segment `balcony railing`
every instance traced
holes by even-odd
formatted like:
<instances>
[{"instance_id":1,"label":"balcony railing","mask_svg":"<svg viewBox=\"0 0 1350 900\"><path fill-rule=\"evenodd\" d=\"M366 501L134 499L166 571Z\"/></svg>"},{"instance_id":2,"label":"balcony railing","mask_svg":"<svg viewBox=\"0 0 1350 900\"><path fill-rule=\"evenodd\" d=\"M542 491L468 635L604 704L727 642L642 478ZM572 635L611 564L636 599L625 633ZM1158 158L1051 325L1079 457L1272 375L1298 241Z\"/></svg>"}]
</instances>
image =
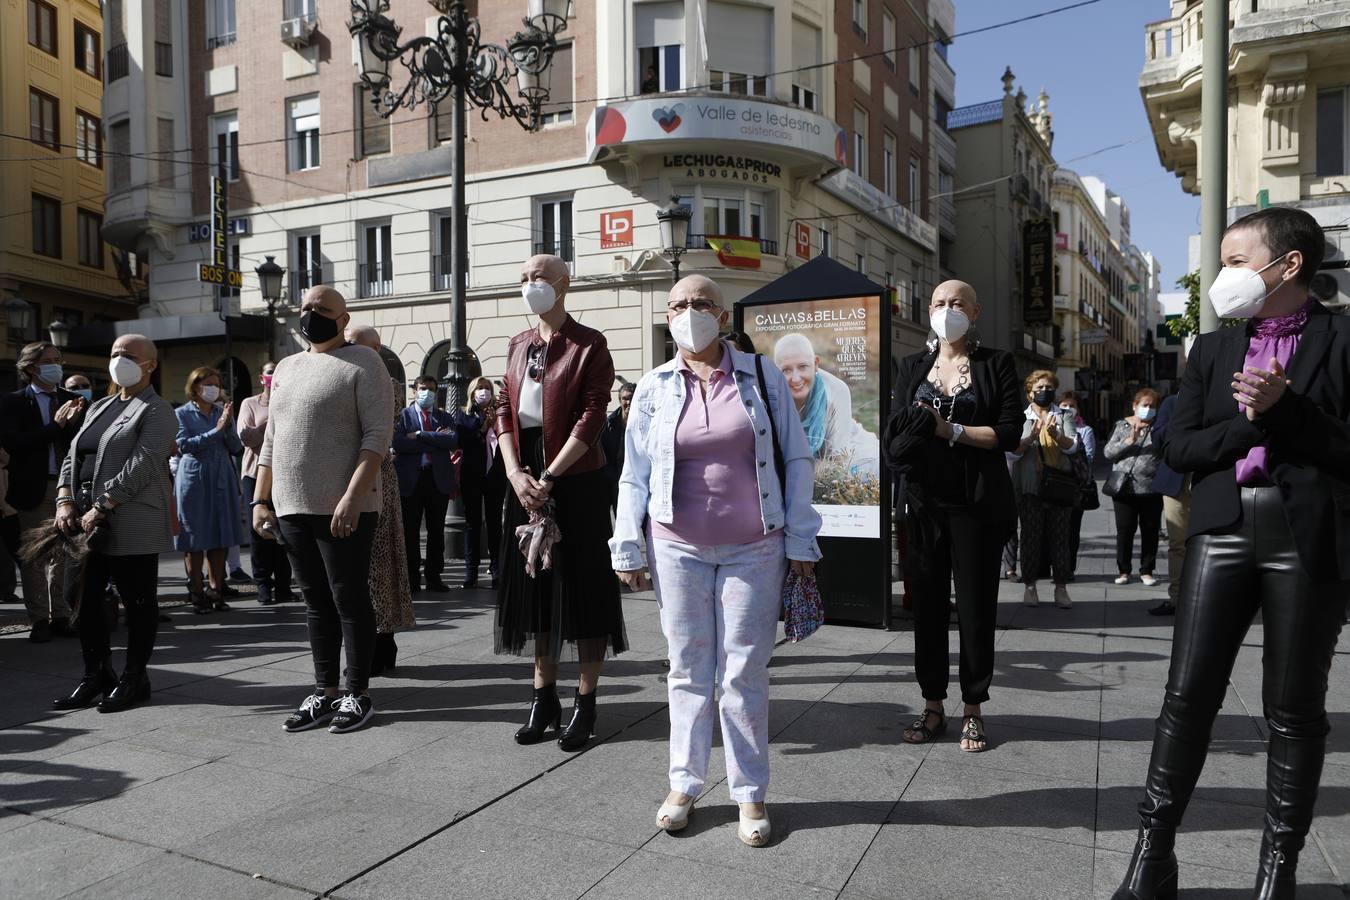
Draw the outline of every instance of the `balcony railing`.
<instances>
[{"instance_id":1,"label":"balcony railing","mask_svg":"<svg viewBox=\"0 0 1350 900\"><path fill-rule=\"evenodd\" d=\"M570 263L575 261L573 240L569 237L557 240L542 242L535 242L534 247L534 254L538 255L542 254L555 255Z\"/></svg>"},{"instance_id":2,"label":"balcony railing","mask_svg":"<svg viewBox=\"0 0 1350 900\"><path fill-rule=\"evenodd\" d=\"M300 298L305 291L317 284L323 283L322 270L320 266L315 266L309 269L300 269L289 273L290 285L290 297L293 302L298 304Z\"/></svg>"},{"instance_id":3,"label":"balcony railing","mask_svg":"<svg viewBox=\"0 0 1350 900\"><path fill-rule=\"evenodd\" d=\"M361 293L361 297L366 298L389 296L393 294L393 274L392 263L388 261L374 263L359 264L359 285Z\"/></svg>"},{"instance_id":4,"label":"balcony railing","mask_svg":"<svg viewBox=\"0 0 1350 900\"><path fill-rule=\"evenodd\" d=\"M778 255L778 245L777 241L748 236L688 234L686 247L690 249L712 249L708 243L708 238L746 241L757 241L760 247L761 254L774 256Z\"/></svg>"},{"instance_id":5,"label":"balcony railing","mask_svg":"<svg viewBox=\"0 0 1350 900\"><path fill-rule=\"evenodd\" d=\"M215 49L233 44L236 42L237 35L234 31L210 36L207 39L207 50Z\"/></svg>"},{"instance_id":6,"label":"balcony railing","mask_svg":"<svg viewBox=\"0 0 1350 900\"><path fill-rule=\"evenodd\" d=\"M129 56L127 44L123 43L110 48L107 52L105 69L108 84L128 75L129 69Z\"/></svg>"},{"instance_id":7,"label":"balcony railing","mask_svg":"<svg viewBox=\"0 0 1350 900\"><path fill-rule=\"evenodd\" d=\"M155 42L154 46L155 62L155 71L157 75L169 77L173 76L173 60L172 45L164 42Z\"/></svg>"}]
</instances>

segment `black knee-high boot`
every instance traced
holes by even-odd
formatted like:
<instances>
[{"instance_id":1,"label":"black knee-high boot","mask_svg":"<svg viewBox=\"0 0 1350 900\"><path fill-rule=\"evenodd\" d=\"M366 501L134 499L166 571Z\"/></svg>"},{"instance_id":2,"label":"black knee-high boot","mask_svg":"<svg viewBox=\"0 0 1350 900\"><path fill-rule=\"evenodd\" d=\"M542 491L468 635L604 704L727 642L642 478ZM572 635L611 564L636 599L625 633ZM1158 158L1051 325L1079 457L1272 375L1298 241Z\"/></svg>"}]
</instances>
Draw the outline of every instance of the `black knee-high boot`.
<instances>
[{"instance_id":1,"label":"black knee-high boot","mask_svg":"<svg viewBox=\"0 0 1350 900\"><path fill-rule=\"evenodd\" d=\"M1310 827L1325 755L1326 723L1324 719L1310 727L1290 728L1272 722L1268 747L1267 804L1259 867L1253 895L1254 900L1276 900L1295 897L1297 861Z\"/></svg>"}]
</instances>

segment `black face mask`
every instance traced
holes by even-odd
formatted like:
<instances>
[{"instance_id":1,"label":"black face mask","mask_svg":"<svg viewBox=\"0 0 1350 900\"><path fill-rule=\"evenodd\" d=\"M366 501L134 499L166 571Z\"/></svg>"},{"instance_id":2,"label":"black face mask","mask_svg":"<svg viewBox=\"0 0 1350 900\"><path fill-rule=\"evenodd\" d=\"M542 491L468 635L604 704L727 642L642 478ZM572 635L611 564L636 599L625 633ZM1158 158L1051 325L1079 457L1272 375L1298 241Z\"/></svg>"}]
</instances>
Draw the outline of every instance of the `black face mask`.
<instances>
[{"instance_id":1,"label":"black face mask","mask_svg":"<svg viewBox=\"0 0 1350 900\"><path fill-rule=\"evenodd\" d=\"M340 330L336 319L330 318L313 310L302 313L300 320L301 335L312 344L325 344L338 336Z\"/></svg>"},{"instance_id":2,"label":"black face mask","mask_svg":"<svg viewBox=\"0 0 1350 900\"><path fill-rule=\"evenodd\" d=\"M1044 409L1048 409L1054 402L1054 389L1043 389L1035 392L1032 396L1033 401L1035 405Z\"/></svg>"}]
</instances>

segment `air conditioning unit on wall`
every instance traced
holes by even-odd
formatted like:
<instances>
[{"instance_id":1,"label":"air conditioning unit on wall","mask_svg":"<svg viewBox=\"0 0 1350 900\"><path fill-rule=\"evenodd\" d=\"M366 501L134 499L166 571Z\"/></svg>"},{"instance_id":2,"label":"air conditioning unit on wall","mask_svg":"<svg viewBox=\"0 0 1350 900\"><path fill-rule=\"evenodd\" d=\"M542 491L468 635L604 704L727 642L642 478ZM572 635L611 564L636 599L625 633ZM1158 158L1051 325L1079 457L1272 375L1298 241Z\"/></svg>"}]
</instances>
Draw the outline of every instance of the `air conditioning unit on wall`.
<instances>
[{"instance_id":1,"label":"air conditioning unit on wall","mask_svg":"<svg viewBox=\"0 0 1350 900\"><path fill-rule=\"evenodd\" d=\"M301 47L306 46L310 43L311 37L318 24L317 18L310 16L303 16L283 20L281 24L281 41L293 47Z\"/></svg>"}]
</instances>

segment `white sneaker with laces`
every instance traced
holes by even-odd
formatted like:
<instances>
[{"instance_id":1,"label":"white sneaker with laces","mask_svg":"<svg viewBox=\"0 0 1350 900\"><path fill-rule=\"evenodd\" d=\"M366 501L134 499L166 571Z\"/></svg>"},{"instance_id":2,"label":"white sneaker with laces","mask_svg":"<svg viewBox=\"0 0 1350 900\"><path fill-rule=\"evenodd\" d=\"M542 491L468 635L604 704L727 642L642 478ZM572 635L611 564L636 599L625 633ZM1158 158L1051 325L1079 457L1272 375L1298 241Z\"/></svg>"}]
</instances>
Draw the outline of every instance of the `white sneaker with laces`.
<instances>
[{"instance_id":1,"label":"white sneaker with laces","mask_svg":"<svg viewBox=\"0 0 1350 900\"><path fill-rule=\"evenodd\" d=\"M1141 575L1141 581L1143 585L1150 587L1157 585L1158 581L1154 575L1150 574Z\"/></svg>"},{"instance_id":2,"label":"white sneaker with laces","mask_svg":"<svg viewBox=\"0 0 1350 900\"><path fill-rule=\"evenodd\" d=\"M347 693L338 700L336 712L330 721L329 731L334 734L345 733L357 730L365 726L373 715L373 704L369 696Z\"/></svg>"},{"instance_id":3,"label":"white sneaker with laces","mask_svg":"<svg viewBox=\"0 0 1350 900\"><path fill-rule=\"evenodd\" d=\"M1039 606L1040 602L1036 585L1032 584L1025 586L1023 601L1024 605L1031 607Z\"/></svg>"},{"instance_id":4,"label":"white sneaker with laces","mask_svg":"<svg viewBox=\"0 0 1350 900\"><path fill-rule=\"evenodd\" d=\"M1130 580L1130 576L1127 574L1122 574L1115 579L1114 583L1117 585L1123 585L1128 584Z\"/></svg>"}]
</instances>

